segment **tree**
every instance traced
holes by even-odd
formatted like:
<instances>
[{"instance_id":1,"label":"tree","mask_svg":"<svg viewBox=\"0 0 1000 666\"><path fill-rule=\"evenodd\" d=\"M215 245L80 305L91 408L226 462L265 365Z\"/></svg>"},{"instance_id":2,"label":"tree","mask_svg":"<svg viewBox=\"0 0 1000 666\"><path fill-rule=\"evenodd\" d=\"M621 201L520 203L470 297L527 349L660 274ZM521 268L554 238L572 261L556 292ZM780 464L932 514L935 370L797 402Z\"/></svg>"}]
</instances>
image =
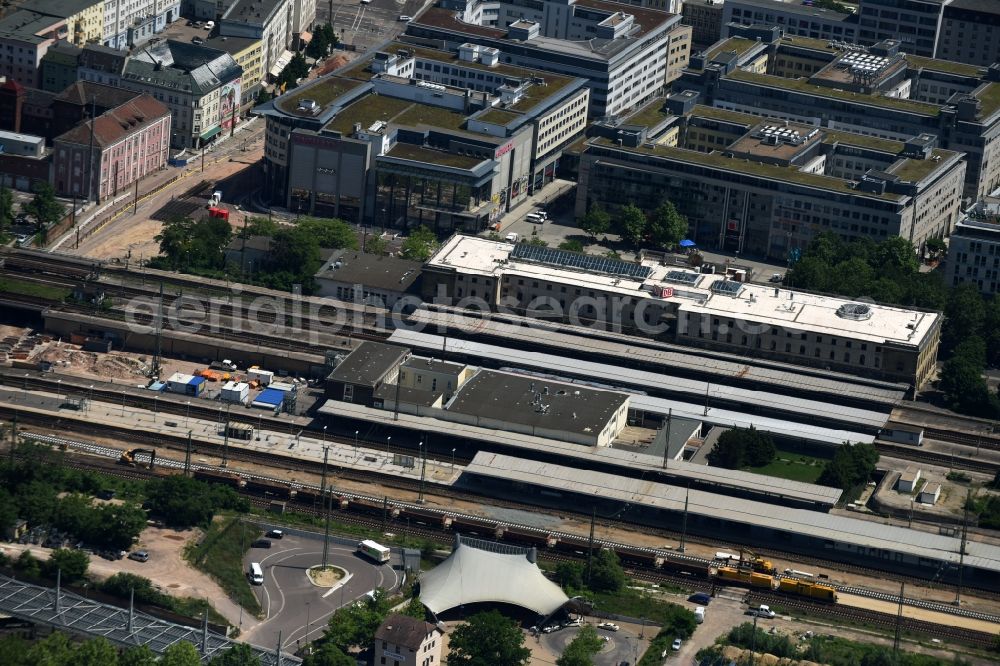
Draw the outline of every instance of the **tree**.
<instances>
[{"instance_id":1,"label":"tree","mask_svg":"<svg viewBox=\"0 0 1000 666\"><path fill-rule=\"evenodd\" d=\"M76 649L73 661L73 666L118 666L119 662L118 649L105 638L100 636L85 641Z\"/></svg>"},{"instance_id":2,"label":"tree","mask_svg":"<svg viewBox=\"0 0 1000 666\"><path fill-rule=\"evenodd\" d=\"M531 651L524 646L524 634L516 624L495 610L472 615L467 621L454 629L450 638L450 649L447 661L450 666L526 666L531 656Z\"/></svg>"},{"instance_id":3,"label":"tree","mask_svg":"<svg viewBox=\"0 0 1000 666\"><path fill-rule=\"evenodd\" d=\"M265 236L272 237L281 227L277 221L264 217L254 217L247 220L243 228L239 234L241 238L248 238L252 236Z\"/></svg>"},{"instance_id":4,"label":"tree","mask_svg":"<svg viewBox=\"0 0 1000 666\"><path fill-rule=\"evenodd\" d=\"M199 269L220 269L224 267L224 251L231 238L232 229L228 222L220 218L210 217L197 221L184 217L175 217L165 223L160 232L154 239L159 245L167 267L175 269L182 268L186 270Z\"/></svg>"},{"instance_id":5,"label":"tree","mask_svg":"<svg viewBox=\"0 0 1000 666\"><path fill-rule=\"evenodd\" d=\"M581 253L584 251L584 247L581 241L574 239L563 241L563 242L559 244L558 248L562 250Z\"/></svg>"},{"instance_id":6,"label":"tree","mask_svg":"<svg viewBox=\"0 0 1000 666\"><path fill-rule=\"evenodd\" d=\"M293 88L298 84L298 80L304 78L308 75L309 69L304 57L301 53L295 53L289 62L280 73L276 81L277 85L287 90Z\"/></svg>"},{"instance_id":7,"label":"tree","mask_svg":"<svg viewBox=\"0 0 1000 666\"><path fill-rule=\"evenodd\" d=\"M330 617L325 634L326 641L345 653L354 646L368 646L374 638L375 632L391 610L388 598L383 589L377 588L372 597L366 597L360 602L340 609Z\"/></svg>"},{"instance_id":8,"label":"tree","mask_svg":"<svg viewBox=\"0 0 1000 666\"><path fill-rule=\"evenodd\" d=\"M981 295L976 285L972 283L963 283L952 289L945 311L945 321L942 331L941 347L943 352L947 354L954 350L962 340L968 337L981 337L986 317L986 308Z\"/></svg>"},{"instance_id":9,"label":"tree","mask_svg":"<svg viewBox=\"0 0 1000 666\"><path fill-rule=\"evenodd\" d=\"M56 549L50 554L48 565L54 577L56 570L60 570L63 583L70 583L82 580L85 576L91 560L85 551L72 549Z\"/></svg>"},{"instance_id":10,"label":"tree","mask_svg":"<svg viewBox=\"0 0 1000 666\"><path fill-rule=\"evenodd\" d=\"M637 248L643 241L647 231L648 223L647 219L643 211L635 205L630 203L623 207L620 212L618 220L619 233L624 240Z\"/></svg>"},{"instance_id":11,"label":"tree","mask_svg":"<svg viewBox=\"0 0 1000 666\"><path fill-rule=\"evenodd\" d=\"M605 234L610 230L611 224L611 217L599 204L595 203L590 208L584 216L580 219L579 226L582 231L593 237Z\"/></svg>"},{"instance_id":12,"label":"tree","mask_svg":"<svg viewBox=\"0 0 1000 666\"><path fill-rule=\"evenodd\" d=\"M118 662L118 666L156 666L157 662L155 654L147 645L142 645L129 648L121 653Z\"/></svg>"},{"instance_id":13,"label":"tree","mask_svg":"<svg viewBox=\"0 0 1000 666\"><path fill-rule=\"evenodd\" d=\"M0 185L0 241L6 240L6 233L12 224L14 218L13 207L14 201L12 193L6 186Z\"/></svg>"},{"instance_id":14,"label":"tree","mask_svg":"<svg viewBox=\"0 0 1000 666\"><path fill-rule=\"evenodd\" d=\"M900 275L914 273L919 270L919 261L914 246L910 241L898 236L892 236L878 244L875 254L875 263L885 271L893 275Z\"/></svg>"},{"instance_id":15,"label":"tree","mask_svg":"<svg viewBox=\"0 0 1000 666\"><path fill-rule=\"evenodd\" d=\"M556 661L556 666L593 666L593 656L599 652L603 645L603 641L593 626L585 624Z\"/></svg>"},{"instance_id":16,"label":"tree","mask_svg":"<svg viewBox=\"0 0 1000 666\"><path fill-rule=\"evenodd\" d=\"M335 646L329 643L323 643L319 648L303 660L303 666L356 666L356 659L349 656Z\"/></svg>"},{"instance_id":17,"label":"tree","mask_svg":"<svg viewBox=\"0 0 1000 666\"><path fill-rule=\"evenodd\" d=\"M589 571L587 571L586 582L588 587L595 592L617 592L624 588L627 578L617 555L612 549L602 549L593 554Z\"/></svg>"},{"instance_id":18,"label":"tree","mask_svg":"<svg viewBox=\"0 0 1000 666\"><path fill-rule=\"evenodd\" d=\"M22 205L22 212L35 218L37 231L41 232L48 226L53 225L62 220L65 214L65 207L56 200L54 190L49 182L41 181L35 187L35 194L32 200Z\"/></svg>"},{"instance_id":19,"label":"tree","mask_svg":"<svg viewBox=\"0 0 1000 666\"><path fill-rule=\"evenodd\" d=\"M260 658L256 655L248 644L244 643L236 643L226 651L209 662L210 666L261 666Z\"/></svg>"},{"instance_id":20,"label":"tree","mask_svg":"<svg viewBox=\"0 0 1000 666\"><path fill-rule=\"evenodd\" d=\"M584 564L579 562L561 562L556 566L555 573L555 580L565 591L580 591L584 586Z\"/></svg>"},{"instance_id":21,"label":"tree","mask_svg":"<svg viewBox=\"0 0 1000 666\"><path fill-rule=\"evenodd\" d=\"M330 249L348 249L357 250L359 245L356 231L347 223L339 219L312 218L308 217L300 220L296 226L300 231L314 236L320 247Z\"/></svg>"},{"instance_id":22,"label":"tree","mask_svg":"<svg viewBox=\"0 0 1000 666\"><path fill-rule=\"evenodd\" d=\"M413 596L403 608L399 612L404 615L420 620L424 620L426 616L426 611L424 606L418 596Z\"/></svg>"},{"instance_id":23,"label":"tree","mask_svg":"<svg viewBox=\"0 0 1000 666\"><path fill-rule=\"evenodd\" d=\"M688 234L688 220L678 212L672 202L666 200L654 212L650 221L649 230L654 243L663 247L669 248L674 246Z\"/></svg>"},{"instance_id":24,"label":"tree","mask_svg":"<svg viewBox=\"0 0 1000 666\"><path fill-rule=\"evenodd\" d=\"M61 632L54 632L44 639L33 644L27 652L25 663L40 666L69 666L74 664L74 648L67 635Z\"/></svg>"},{"instance_id":25,"label":"tree","mask_svg":"<svg viewBox=\"0 0 1000 666\"><path fill-rule=\"evenodd\" d=\"M421 226L417 229L412 231L408 237L403 242L400 255L403 258L418 261L427 261L431 257L438 247L439 243L435 234L425 226Z\"/></svg>"},{"instance_id":26,"label":"tree","mask_svg":"<svg viewBox=\"0 0 1000 666\"><path fill-rule=\"evenodd\" d=\"M206 483L180 475L173 475L151 482L148 487L148 501L151 513L160 517L170 526L183 529L195 526L208 526L217 510L228 509L243 511L248 509L247 503L231 487Z\"/></svg>"},{"instance_id":27,"label":"tree","mask_svg":"<svg viewBox=\"0 0 1000 666\"><path fill-rule=\"evenodd\" d=\"M540 247L544 247L548 246L548 242L543 240L536 236L531 237L532 238L522 241L529 245Z\"/></svg>"},{"instance_id":28,"label":"tree","mask_svg":"<svg viewBox=\"0 0 1000 666\"><path fill-rule=\"evenodd\" d=\"M134 598L135 602L139 604L166 605L170 598L157 590L148 578L126 572L118 572L107 579L100 584L100 591L124 599Z\"/></svg>"},{"instance_id":29,"label":"tree","mask_svg":"<svg viewBox=\"0 0 1000 666\"><path fill-rule=\"evenodd\" d=\"M381 234L369 236L365 241L364 251L367 253L382 256L387 254L388 248L388 242Z\"/></svg>"},{"instance_id":30,"label":"tree","mask_svg":"<svg viewBox=\"0 0 1000 666\"><path fill-rule=\"evenodd\" d=\"M752 426L748 428L732 428L721 435L707 457L710 465L732 469L737 469L747 466L759 467L770 463L776 454L776 448L770 435L760 432Z\"/></svg>"},{"instance_id":31,"label":"tree","mask_svg":"<svg viewBox=\"0 0 1000 666\"><path fill-rule=\"evenodd\" d=\"M846 490L867 482L876 468L879 456L873 444L853 444L845 443L836 450L832 459L825 466L817 482L821 485L840 488Z\"/></svg>"},{"instance_id":32,"label":"tree","mask_svg":"<svg viewBox=\"0 0 1000 666\"><path fill-rule=\"evenodd\" d=\"M159 666L201 666L200 656L196 648L190 642L184 641L179 641L169 646L163 653Z\"/></svg>"},{"instance_id":33,"label":"tree","mask_svg":"<svg viewBox=\"0 0 1000 666\"><path fill-rule=\"evenodd\" d=\"M929 238L924 245L926 250L932 258L938 258L947 251L947 245L943 239L939 238Z\"/></svg>"},{"instance_id":34,"label":"tree","mask_svg":"<svg viewBox=\"0 0 1000 666\"><path fill-rule=\"evenodd\" d=\"M147 524L147 514L143 509L133 504L106 504L98 507L94 510L97 528L93 534L79 535L91 544L122 550L128 549Z\"/></svg>"}]
</instances>

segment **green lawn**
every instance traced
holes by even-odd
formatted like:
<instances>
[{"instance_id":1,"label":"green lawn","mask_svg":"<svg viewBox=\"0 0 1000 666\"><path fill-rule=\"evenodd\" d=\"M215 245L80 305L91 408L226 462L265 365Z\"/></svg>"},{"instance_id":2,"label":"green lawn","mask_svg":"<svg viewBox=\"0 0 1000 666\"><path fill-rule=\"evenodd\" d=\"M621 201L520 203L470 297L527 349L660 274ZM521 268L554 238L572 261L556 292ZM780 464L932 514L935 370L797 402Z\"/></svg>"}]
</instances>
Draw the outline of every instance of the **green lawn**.
<instances>
[{"instance_id":1,"label":"green lawn","mask_svg":"<svg viewBox=\"0 0 1000 666\"><path fill-rule=\"evenodd\" d=\"M62 301L69 297L71 293L70 289L65 289L28 281L8 278L4 278L0 280L0 293L9 293L35 297L47 300L56 301Z\"/></svg>"},{"instance_id":2,"label":"green lawn","mask_svg":"<svg viewBox=\"0 0 1000 666\"><path fill-rule=\"evenodd\" d=\"M747 471L764 475L782 478L809 483L814 483L818 479L827 460L802 454L778 449L775 461L765 466L744 468Z\"/></svg>"},{"instance_id":3,"label":"green lawn","mask_svg":"<svg viewBox=\"0 0 1000 666\"><path fill-rule=\"evenodd\" d=\"M252 541L262 536L262 531L253 525L243 524L235 517L220 517L215 520L200 544L192 547L186 554L188 560L198 568L213 577L234 601L256 616L260 615L261 607L247 579L243 558Z\"/></svg>"}]
</instances>

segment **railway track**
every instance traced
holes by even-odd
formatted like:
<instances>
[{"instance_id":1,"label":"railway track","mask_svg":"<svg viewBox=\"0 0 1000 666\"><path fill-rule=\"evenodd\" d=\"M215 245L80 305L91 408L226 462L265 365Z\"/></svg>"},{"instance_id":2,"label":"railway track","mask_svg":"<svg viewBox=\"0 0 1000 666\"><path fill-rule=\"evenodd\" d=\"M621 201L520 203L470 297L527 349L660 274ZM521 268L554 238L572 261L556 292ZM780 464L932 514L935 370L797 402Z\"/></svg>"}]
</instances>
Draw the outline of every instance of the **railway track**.
<instances>
[{"instance_id":1,"label":"railway track","mask_svg":"<svg viewBox=\"0 0 1000 666\"><path fill-rule=\"evenodd\" d=\"M517 541L525 535L532 535L532 544L554 539L581 556L588 541L577 535L548 530L451 511L431 509L418 504L335 489L331 482L329 489L340 501L347 501L347 506L358 508L367 513L388 511L394 518L402 513L408 516L407 533L438 539L450 532L444 518L463 521L463 525L474 525L473 529L463 529L463 533L483 537ZM595 539L594 546L610 548L621 554L623 562L635 561L630 555L637 552L671 559L671 565L686 574L668 572L654 565L629 568L637 574L659 576L658 580L689 584L698 571L707 572L713 560L599 539ZM69 447L108 459L117 459L122 450L45 434L27 433L29 437L54 446ZM906 605L1000 624L1000 616L955 607L939 603L907 598ZM896 601L899 597L863 588L833 585L839 591L875 599ZM122 470L131 475L148 478L151 473L129 468L113 468L109 470L107 465L99 465L102 472L118 474ZM271 484L289 484L285 481L264 475L240 474L246 479ZM316 512L315 503L289 498L290 503L309 512ZM160 467L183 470L183 462L159 458ZM490 504L505 504L512 508L537 511L537 507L513 502L494 502ZM388 516L380 520L369 517L369 526L383 529L388 523ZM191 464L192 470L218 470L215 466ZM297 488L318 491L318 486L306 484L292 484ZM560 557L558 552L545 549L545 557ZM471 501L482 501L482 497L464 492ZM427 522L428 514L438 516L438 522ZM338 518L351 515L344 511L337 511ZM861 570L874 575L885 574L872 570ZM378 475L380 483L385 483L385 475ZM919 579L913 580L918 583L927 583ZM400 519L395 525L403 525ZM562 556L573 557L564 552Z\"/></svg>"},{"instance_id":2,"label":"railway track","mask_svg":"<svg viewBox=\"0 0 1000 666\"><path fill-rule=\"evenodd\" d=\"M880 454L896 457L915 462L921 462L954 469L993 474L1000 470L1000 463L959 455L952 455L940 453L905 445L876 441L875 445Z\"/></svg>"}]
</instances>

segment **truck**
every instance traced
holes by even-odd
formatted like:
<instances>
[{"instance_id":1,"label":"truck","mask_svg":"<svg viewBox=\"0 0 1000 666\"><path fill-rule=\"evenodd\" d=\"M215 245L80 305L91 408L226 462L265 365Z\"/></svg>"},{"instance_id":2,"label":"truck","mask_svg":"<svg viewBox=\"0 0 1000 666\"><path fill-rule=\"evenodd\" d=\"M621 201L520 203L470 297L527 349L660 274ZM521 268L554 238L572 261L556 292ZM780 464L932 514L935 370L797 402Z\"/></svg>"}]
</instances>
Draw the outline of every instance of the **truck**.
<instances>
[{"instance_id":1,"label":"truck","mask_svg":"<svg viewBox=\"0 0 1000 666\"><path fill-rule=\"evenodd\" d=\"M390 558L390 549L371 540L365 540L358 543L357 550L359 554L364 555L378 563L383 564L388 562Z\"/></svg>"},{"instance_id":2,"label":"truck","mask_svg":"<svg viewBox=\"0 0 1000 666\"><path fill-rule=\"evenodd\" d=\"M694 611L695 619L696 623L700 624L704 622L705 616L705 607L701 606L697 606Z\"/></svg>"}]
</instances>

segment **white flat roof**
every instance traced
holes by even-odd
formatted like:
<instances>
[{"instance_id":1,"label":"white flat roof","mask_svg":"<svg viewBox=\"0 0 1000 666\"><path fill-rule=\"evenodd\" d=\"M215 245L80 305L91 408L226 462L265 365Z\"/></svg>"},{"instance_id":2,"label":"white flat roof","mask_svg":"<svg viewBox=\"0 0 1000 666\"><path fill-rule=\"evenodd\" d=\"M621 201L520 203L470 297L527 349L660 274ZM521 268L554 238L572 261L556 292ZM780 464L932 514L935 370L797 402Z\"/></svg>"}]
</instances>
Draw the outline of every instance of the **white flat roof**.
<instances>
[{"instance_id":1,"label":"white flat roof","mask_svg":"<svg viewBox=\"0 0 1000 666\"><path fill-rule=\"evenodd\" d=\"M768 325L880 343L886 342L917 347L936 324L940 314L867 303L873 315L865 320L846 319L837 315L838 308L856 302L846 299L754 284L743 284L736 296L714 293L711 286L726 279L724 275L697 274L692 286L677 284L666 280L667 273L683 270L675 266L662 266L659 262L649 261L642 263L653 272L644 280L532 262L510 257L515 244L473 236L455 235L447 241L428 262L429 266L453 268L462 273L500 278L503 274L572 285L576 288L593 289L635 298L654 298L650 291L652 287L674 287L674 295L660 299L677 304L679 312L702 313Z\"/></svg>"},{"instance_id":2,"label":"white flat roof","mask_svg":"<svg viewBox=\"0 0 1000 666\"><path fill-rule=\"evenodd\" d=\"M176 372L167 379L168 383L188 384L192 382L195 378L193 375Z\"/></svg>"}]
</instances>

